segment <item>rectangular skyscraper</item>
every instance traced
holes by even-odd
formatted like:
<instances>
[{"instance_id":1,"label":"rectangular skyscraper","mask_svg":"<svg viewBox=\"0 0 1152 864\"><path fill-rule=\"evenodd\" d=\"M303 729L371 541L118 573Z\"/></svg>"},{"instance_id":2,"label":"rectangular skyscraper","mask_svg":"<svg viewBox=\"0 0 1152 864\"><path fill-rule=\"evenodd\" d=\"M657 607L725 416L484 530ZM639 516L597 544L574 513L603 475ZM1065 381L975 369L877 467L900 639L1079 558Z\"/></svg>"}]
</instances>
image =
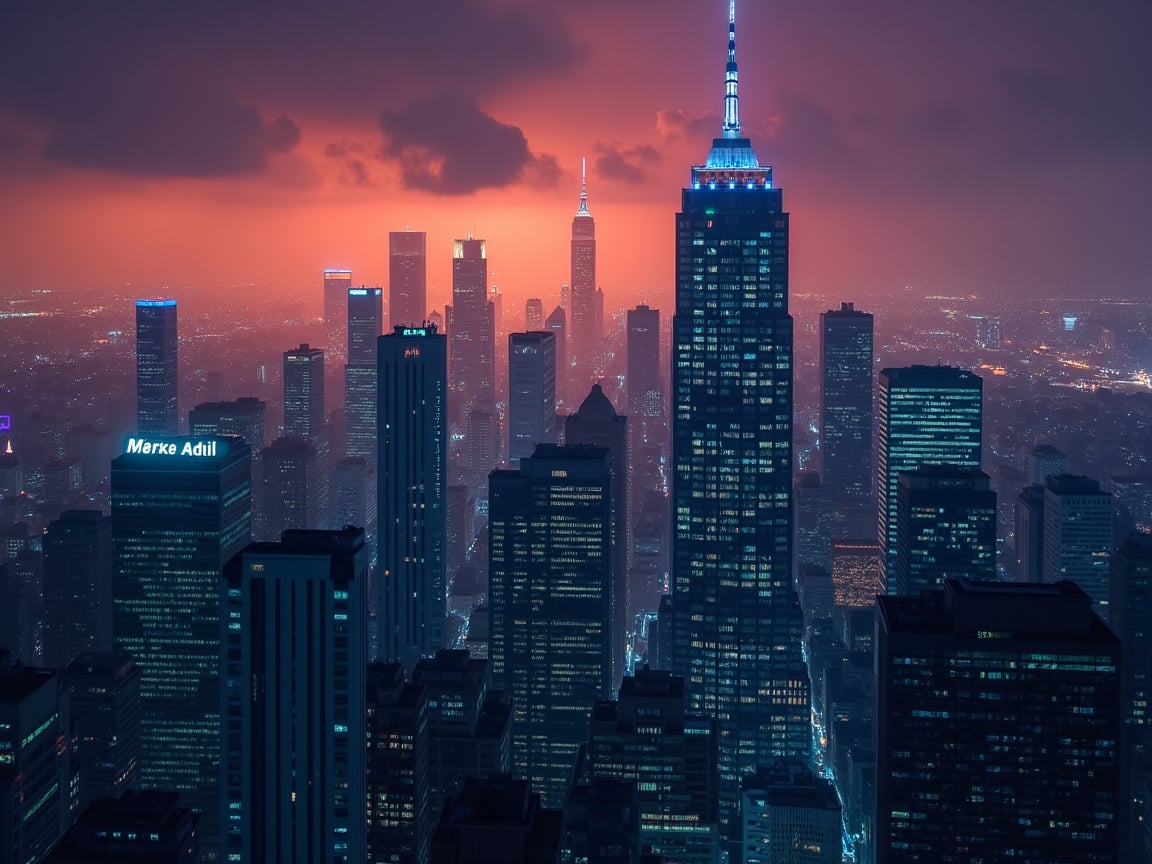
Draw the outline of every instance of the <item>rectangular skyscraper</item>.
<instances>
[{"instance_id":1,"label":"rectangular skyscraper","mask_svg":"<svg viewBox=\"0 0 1152 864\"><path fill-rule=\"evenodd\" d=\"M410 671L420 657L431 655L443 647L446 607L445 522L447 431L446 338L433 326L416 328L399 326L379 340L378 455L378 491L379 553L376 579L379 659L400 661Z\"/></svg>"},{"instance_id":2,"label":"rectangular skyscraper","mask_svg":"<svg viewBox=\"0 0 1152 864\"><path fill-rule=\"evenodd\" d=\"M230 401L201 403L189 411L189 434L193 436L240 436L251 449L252 481L252 537L258 540L264 539L263 460L263 451L267 444L266 416L268 408L263 400L253 397L243 397Z\"/></svg>"},{"instance_id":3,"label":"rectangular skyscraper","mask_svg":"<svg viewBox=\"0 0 1152 864\"><path fill-rule=\"evenodd\" d=\"M452 398L451 411L454 418L463 419L472 410L494 411L495 405L494 370L495 352L495 312L488 299L486 241L469 238L454 242L453 266L452 318L449 323L450 359Z\"/></svg>"},{"instance_id":4,"label":"rectangular skyscraper","mask_svg":"<svg viewBox=\"0 0 1152 864\"><path fill-rule=\"evenodd\" d=\"M218 845L220 718L220 577L224 564L250 541L250 448L238 438L206 437L202 438L129 438L124 454L112 461L111 510L117 569L114 585L114 633L118 646L135 658L141 672L140 694L144 712L141 730L141 786L179 791L186 801L204 814L201 826L205 849Z\"/></svg>"},{"instance_id":5,"label":"rectangular skyscraper","mask_svg":"<svg viewBox=\"0 0 1152 864\"><path fill-rule=\"evenodd\" d=\"M173 299L136 300L137 421L137 429L140 434L174 435L178 433L179 420L177 399L178 389L178 360L177 301Z\"/></svg>"},{"instance_id":6,"label":"rectangular skyscraper","mask_svg":"<svg viewBox=\"0 0 1152 864\"><path fill-rule=\"evenodd\" d=\"M1110 558L1114 547L1112 496L1101 490L1097 481L1087 477L1063 474L1049 477L1044 487L1043 580L1050 583L1065 579L1072 580L1091 597L1099 614L1108 615Z\"/></svg>"},{"instance_id":7,"label":"rectangular skyscraper","mask_svg":"<svg viewBox=\"0 0 1152 864\"><path fill-rule=\"evenodd\" d=\"M288 531L279 543L253 543L229 562L224 572L220 655L225 713L221 762L223 839L222 860L244 862L301 861L343 864L365 860L365 753L368 554L362 529L348 528L341 531Z\"/></svg>"},{"instance_id":8,"label":"rectangular skyscraper","mask_svg":"<svg viewBox=\"0 0 1152 864\"><path fill-rule=\"evenodd\" d=\"M800 650L800 612L792 594L792 503L793 323L788 310L788 215L769 166L760 166L748 138L742 137L738 111L735 24L730 22L723 135L715 140L704 165L694 167L677 216L676 313L673 322L671 378L673 539L671 575L676 634L676 671L685 677L691 713L718 717L722 820L730 825L738 800L740 779L776 756L807 758L811 735L807 676Z\"/></svg>"},{"instance_id":9,"label":"rectangular skyscraper","mask_svg":"<svg viewBox=\"0 0 1152 864\"><path fill-rule=\"evenodd\" d=\"M415 327L423 324L427 317L426 276L427 263L426 248L426 232L394 231L389 233L389 306L392 325Z\"/></svg>"},{"instance_id":10,"label":"rectangular skyscraper","mask_svg":"<svg viewBox=\"0 0 1152 864\"><path fill-rule=\"evenodd\" d=\"M880 545L884 584L888 593L896 593L897 517L898 474L926 465L950 464L960 468L977 470L981 469L982 417L982 378L969 371L947 366L913 366L884 369L879 374L879 416L876 466L877 478L878 541Z\"/></svg>"},{"instance_id":11,"label":"rectangular skyscraper","mask_svg":"<svg viewBox=\"0 0 1152 864\"><path fill-rule=\"evenodd\" d=\"M284 394L284 435L312 442L320 435L325 423L324 373L325 351L302 343L298 348L284 352L283 384Z\"/></svg>"},{"instance_id":12,"label":"rectangular skyscraper","mask_svg":"<svg viewBox=\"0 0 1152 864\"><path fill-rule=\"evenodd\" d=\"M881 596L877 613L876 808L876 864L958 864L976 861L1034 861L1048 864L1117 861L1120 760L1120 643L1092 610L1091 600L1070 581L1044 586L950 580L942 588L917 597Z\"/></svg>"},{"instance_id":13,"label":"rectangular skyscraper","mask_svg":"<svg viewBox=\"0 0 1152 864\"><path fill-rule=\"evenodd\" d=\"M377 346L383 325L382 288L349 288L347 297L348 315L348 352L345 370L345 456L363 458L374 464L376 457Z\"/></svg>"},{"instance_id":14,"label":"rectangular skyscraper","mask_svg":"<svg viewBox=\"0 0 1152 864\"><path fill-rule=\"evenodd\" d=\"M642 304L627 311L627 376L628 410L633 417L663 417L664 403L660 367L660 311Z\"/></svg>"},{"instance_id":15,"label":"rectangular skyscraper","mask_svg":"<svg viewBox=\"0 0 1152 864\"><path fill-rule=\"evenodd\" d=\"M49 524L42 540L44 609L43 625L44 663L51 668L61 669L76 656L91 651L109 651L112 647L113 590L112 586L114 567L111 519L98 510L69 510Z\"/></svg>"},{"instance_id":16,"label":"rectangular skyscraper","mask_svg":"<svg viewBox=\"0 0 1152 864\"><path fill-rule=\"evenodd\" d=\"M537 443L556 443L556 374L555 335L545 332L515 333L509 335L508 395L509 461L514 465L518 459L531 456Z\"/></svg>"},{"instance_id":17,"label":"rectangular skyscraper","mask_svg":"<svg viewBox=\"0 0 1152 864\"><path fill-rule=\"evenodd\" d=\"M871 471L873 412L873 315L855 310L853 303L842 303L839 311L831 310L820 315L820 378L821 384L820 445L822 456L822 479L833 497L834 507L839 511L849 511L849 518L855 515L854 511L866 509L871 495L874 476Z\"/></svg>"},{"instance_id":18,"label":"rectangular skyscraper","mask_svg":"<svg viewBox=\"0 0 1152 864\"><path fill-rule=\"evenodd\" d=\"M550 804L562 804L580 744L586 739L588 714L594 701L611 696L611 471L609 451L597 447L540 445L532 457L521 460L518 471L494 471L490 478L489 604L491 611L490 654L495 685L509 693L513 706L513 758L515 774L528 780Z\"/></svg>"},{"instance_id":19,"label":"rectangular skyscraper","mask_svg":"<svg viewBox=\"0 0 1152 864\"><path fill-rule=\"evenodd\" d=\"M345 347L347 339L345 303L348 289L352 287L352 271L344 269L326 269L323 274L323 302L326 348L331 361L337 365L345 359Z\"/></svg>"}]
</instances>

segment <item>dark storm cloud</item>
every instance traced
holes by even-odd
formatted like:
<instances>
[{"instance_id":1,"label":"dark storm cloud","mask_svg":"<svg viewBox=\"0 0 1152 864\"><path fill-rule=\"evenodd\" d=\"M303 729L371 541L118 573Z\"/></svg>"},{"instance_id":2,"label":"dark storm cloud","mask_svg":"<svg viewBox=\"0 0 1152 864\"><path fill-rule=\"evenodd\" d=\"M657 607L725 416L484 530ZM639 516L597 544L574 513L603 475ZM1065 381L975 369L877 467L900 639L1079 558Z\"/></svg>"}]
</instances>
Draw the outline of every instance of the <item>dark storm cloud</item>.
<instances>
[{"instance_id":1,"label":"dark storm cloud","mask_svg":"<svg viewBox=\"0 0 1152 864\"><path fill-rule=\"evenodd\" d=\"M325 149L325 155L339 166L339 173L338 178L343 184L360 187L371 187L373 183L368 167L368 163L372 155L371 149L363 144L351 141L341 141L328 144Z\"/></svg>"},{"instance_id":2,"label":"dark storm cloud","mask_svg":"<svg viewBox=\"0 0 1152 864\"><path fill-rule=\"evenodd\" d=\"M380 126L386 137L380 155L399 164L403 186L440 195L465 195L483 188L501 188L517 182L530 170L537 176L549 176L556 163L551 156L539 157L530 152L526 138L518 127L500 122L480 109L472 98L462 93L445 91L413 102L403 108L385 110L380 119Z\"/></svg>"},{"instance_id":3,"label":"dark storm cloud","mask_svg":"<svg viewBox=\"0 0 1152 864\"><path fill-rule=\"evenodd\" d=\"M640 184L648 179L647 167L660 160L656 149L648 145L638 145L629 147L620 141L603 142L598 140L593 148L597 154L595 165L597 175L607 178L619 180L633 184Z\"/></svg>"},{"instance_id":4,"label":"dark storm cloud","mask_svg":"<svg viewBox=\"0 0 1152 864\"><path fill-rule=\"evenodd\" d=\"M351 0L330 4L291 0L269 7L213 0L191 4L133 1L98 3L76 0L48 3L11 1L0 10L0 113L43 130L46 156L53 161L118 172L203 176L249 173L265 169L270 155L293 148L304 117L326 116L369 122L382 105L396 105L454 83L472 92L490 91L524 76L539 76L567 68L580 52L549 9L495 9L482 0L441 0L428 4Z\"/></svg>"}]
</instances>

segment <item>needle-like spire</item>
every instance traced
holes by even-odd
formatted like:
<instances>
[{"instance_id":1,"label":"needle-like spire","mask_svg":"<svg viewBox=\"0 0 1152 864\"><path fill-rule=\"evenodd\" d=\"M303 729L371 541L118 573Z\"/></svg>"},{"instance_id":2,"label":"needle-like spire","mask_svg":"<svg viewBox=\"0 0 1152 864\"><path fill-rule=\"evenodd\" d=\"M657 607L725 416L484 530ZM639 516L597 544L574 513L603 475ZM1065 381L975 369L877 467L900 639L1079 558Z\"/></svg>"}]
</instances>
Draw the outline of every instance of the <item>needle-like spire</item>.
<instances>
[{"instance_id":1,"label":"needle-like spire","mask_svg":"<svg viewBox=\"0 0 1152 864\"><path fill-rule=\"evenodd\" d=\"M580 201L576 216L592 216L588 207L587 194L586 163L586 158L582 157L582 179Z\"/></svg>"},{"instance_id":2,"label":"needle-like spire","mask_svg":"<svg viewBox=\"0 0 1152 864\"><path fill-rule=\"evenodd\" d=\"M735 27L735 0L729 0L729 33L728 56L725 77L725 98L723 132L723 138L741 138L741 126L739 116L738 87L738 68L736 58Z\"/></svg>"}]
</instances>

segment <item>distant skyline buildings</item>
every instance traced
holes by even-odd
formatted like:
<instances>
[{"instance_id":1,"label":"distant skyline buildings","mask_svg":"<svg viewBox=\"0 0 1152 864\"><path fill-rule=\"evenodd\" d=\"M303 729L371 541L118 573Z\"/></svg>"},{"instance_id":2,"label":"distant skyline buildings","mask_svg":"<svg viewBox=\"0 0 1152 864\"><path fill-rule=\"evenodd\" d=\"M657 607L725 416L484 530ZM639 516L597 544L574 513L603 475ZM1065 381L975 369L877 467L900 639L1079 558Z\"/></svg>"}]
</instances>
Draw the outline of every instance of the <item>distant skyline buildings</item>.
<instances>
[{"instance_id":1,"label":"distant skyline buildings","mask_svg":"<svg viewBox=\"0 0 1152 864\"><path fill-rule=\"evenodd\" d=\"M573 218L571 231L570 334L566 351L570 361L574 359L578 377L573 383L582 389L586 384L585 378L591 373L590 360L600 347L601 334L597 329L598 319L596 301L597 282L595 221L588 207L587 181L585 163L582 162L581 190L578 209Z\"/></svg>"},{"instance_id":2,"label":"distant skyline buildings","mask_svg":"<svg viewBox=\"0 0 1152 864\"><path fill-rule=\"evenodd\" d=\"M888 593L896 593L897 517L898 474L926 465L950 464L960 468L979 470L982 466L982 410L983 382L979 375L957 367L916 365L902 368L884 368L879 374L876 458L875 462L878 528L884 583Z\"/></svg>"},{"instance_id":3,"label":"distant skyline buildings","mask_svg":"<svg viewBox=\"0 0 1152 864\"><path fill-rule=\"evenodd\" d=\"M176 435L179 431L178 395L179 386L177 301L173 299L136 300L136 390L137 416L136 431L142 434Z\"/></svg>"},{"instance_id":4,"label":"distant skyline buildings","mask_svg":"<svg viewBox=\"0 0 1152 864\"><path fill-rule=\"evenodd\" d=\"M418 326L424 323L428 315L427 284L427 236L425 232L404 230L389 232L389 320L392 325Z\"/></svg>"},{"instance_id":5,"label":"distant skyline buildings","mask_svg":"<svg viewBox=\"0 0 1152 864\"><path fill-rule=\"evenodd\" d=\"M874 320L871 314L856 310L853 303L842 303L839 310L830 310L820 314L820 439L822 480L835 500L835 506L843 508L848 501L863 509L872 495L874 476L871 469L873 418L873 340Z\"/></svg>"},{"instance_id":6,"label":"distant skyline buildings","mask_svg":"<svg viewBox=\"0 0 1152 864\"><path fill-rule=\"evenodd\" d=\"M375 606L378 626L377 649L380 661L400 661L409 672L419 659L445 647L446 581L446 522L448 419L447 339L432 326L415 328L399 326L379 339L377 488L379 532Z\"/></svg>"},{"instance_id":7,"label":"distant skyline buildings","mask_svg":"<svg viewBox=\"0 0 1152 864\"><path fill-rule=\"evenodd\" d=\"M486 241L469 237L455 241L453 248L452 308L448 323L449 361L451 396L449 407L452 418L462 418L475 409L491 411L495 410L495 324L494 309L488 298L488 269Z\"/></svg>"},{"instance_id":8,"label":"distant skyline buildings","mask_svg":"<svg viewBox=\"0 0 1152 864\"><path fill-rule=\"evenodd\" d=\"M325 269L323 273L322 292L325 344L324 346L335 370L346 359L347 328L345 304L347 290L352 287L352 271L347 269Z\"/></svg>"},{"instance_id":9,"label":"distant skyline buildings","mask_svg":"<svg viewBox=\"0 0 1152 864\"><path fill-rule=\"evenodd\" d=\"M627 374L628 413L635 418L647 417L654 418L662 417L664 413L663 381L660 345L660 311L641 303L636 308L628 310L626 315L627 335L626 347L627 359Z\"/></svg>"}]
</instances>

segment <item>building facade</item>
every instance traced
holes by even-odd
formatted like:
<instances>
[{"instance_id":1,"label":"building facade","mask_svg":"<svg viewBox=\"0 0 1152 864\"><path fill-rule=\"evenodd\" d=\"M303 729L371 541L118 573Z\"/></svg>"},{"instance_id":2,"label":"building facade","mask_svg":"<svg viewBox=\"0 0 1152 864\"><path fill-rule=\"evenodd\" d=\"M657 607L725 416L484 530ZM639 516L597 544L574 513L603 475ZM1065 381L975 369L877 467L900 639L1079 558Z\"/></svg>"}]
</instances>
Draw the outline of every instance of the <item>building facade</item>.
<instances>
[{"instance_id":1,"label":"building facade","mask_svg":"<svg viewBox=\"0 0 1152 864\"><path fill-rule=\"evenodd\" d=\"M389 311L391 324L413 327L422 325L427 320L428 310L426 291L427 272L426 232L394 231L389 233Z\"/></svg>"},{"instance_id":2,"label":"building facade","mask_svg":"<svg viewBox=\"0 0 1152 864\"><path fill-rule=\"evenodd\" d=\"M136 300L137 431L142 434L176 435L179 431L178 398L178 352L177 301L173 299Z\"/></svg>"}]
</instances>

